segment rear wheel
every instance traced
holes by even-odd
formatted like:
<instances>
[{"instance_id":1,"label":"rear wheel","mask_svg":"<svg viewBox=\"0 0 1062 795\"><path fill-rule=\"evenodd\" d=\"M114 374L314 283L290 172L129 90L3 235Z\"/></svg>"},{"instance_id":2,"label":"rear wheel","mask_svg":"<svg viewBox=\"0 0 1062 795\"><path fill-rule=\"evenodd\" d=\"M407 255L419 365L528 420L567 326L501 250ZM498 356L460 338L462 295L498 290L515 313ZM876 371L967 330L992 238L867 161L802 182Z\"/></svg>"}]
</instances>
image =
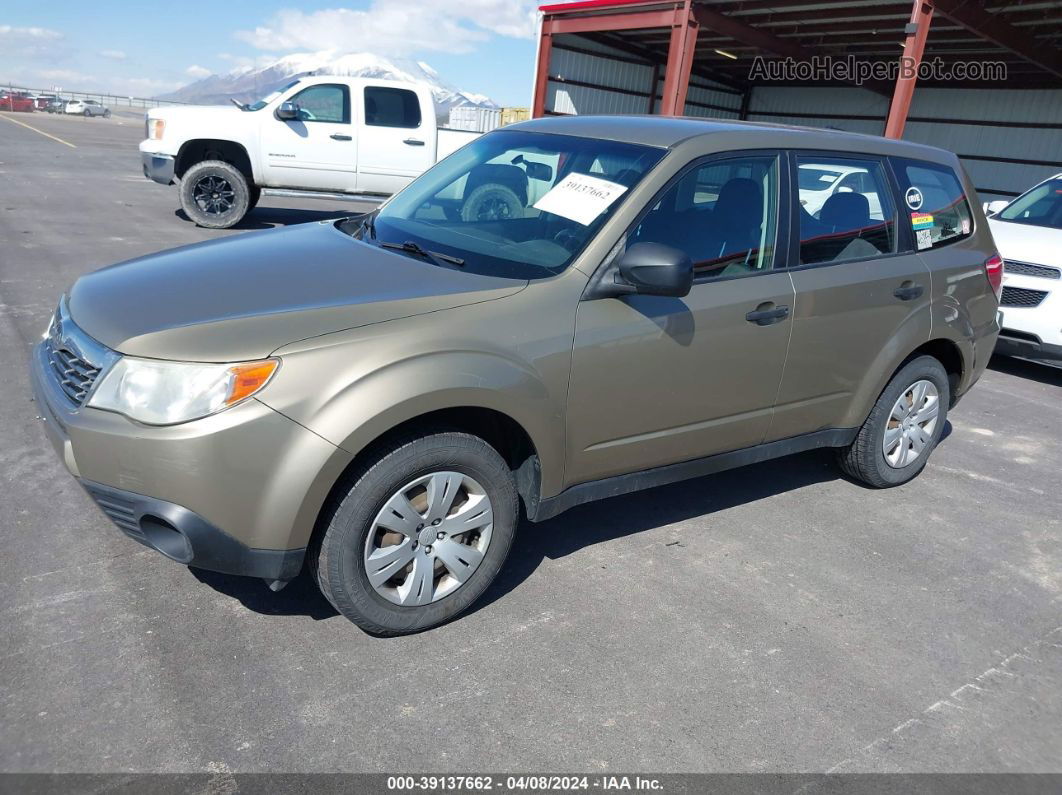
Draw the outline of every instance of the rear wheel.
<instances>
[{"instance_id":1,"label":"rear wheel","mask_svg":"<svg viewBox=\"0 0 1062 795\"><path fill-rule=\"evenodd\" d=\"M86 118L90 118L91 116L91 111L87 109L86 108L83 112L83 116Z\"/></svg>"},{"instance_id":2,"label":"rear wheel","mask_svg":"<svg viewBox=\"0 0 1062 795\"><path fill-rule=\"evenodd\" d=\"M929 356L921 356L907 363L892 379L882 393L853 443L838 451L839 463L843 471L851 477L875 488L886 488L908 482L921 472L943 433L950 399L950 387L946 371L938 360Z\"/></svg>"},{"instance_id":3,"label":"rear wheel","mask_svg":"<svg viewBox=\"0 0 1062 795\"><path fill-rule=\"evenodd\" d=\"M102 115L103 115L104 118L109 118L111 117L111 113L110 109L105 109Z\"/></svg>"},{"instance_id":4,"label":"rear wheel","mask_svg":"<svg viewBox=\"0 0 1062 795\"><path fill-rule=\"evenodd\" d=\"M510 548L518 518L517 495L510 470L499 454L483 440L465 433L439 432L412 439L382 451L370 464L353 474L326 515L328 523L309 558L322 593L345 617L372 633L382 635L406 634L433 627L460 614L482 595L502 566Z\"/></svg>"},{"instance_id":5,"label":"rear wheel","mask_svg":"<svg viewBox=\"0 0 1062 795\"><path fill-rule=\"evenodd\" d=\"M250 189L244 175L230 163L217 160L209 160L198 163L187 170L181 180L179 192L182 208L191 220L200 226L210 228L228 228L239 222L250 209Z\"/></svg>"}]
</instances>

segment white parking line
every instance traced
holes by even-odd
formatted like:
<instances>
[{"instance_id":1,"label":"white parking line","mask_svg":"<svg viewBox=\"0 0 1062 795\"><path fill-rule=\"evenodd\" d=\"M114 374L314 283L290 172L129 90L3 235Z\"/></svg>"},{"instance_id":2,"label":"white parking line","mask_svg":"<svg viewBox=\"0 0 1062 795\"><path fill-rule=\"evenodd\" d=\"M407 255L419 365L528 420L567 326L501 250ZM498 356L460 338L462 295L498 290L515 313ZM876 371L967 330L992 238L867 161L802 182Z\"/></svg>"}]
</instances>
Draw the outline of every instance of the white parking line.
<instances>
[{"instance_id":1,"label":"white parking line","mask_svg":"<svg viewBox=\"0 0 1062 795\"><path fill-rule=\"evenodd\" d=\"M77 148L76 145L43 131L30 125L5 115L0 115L0 117L38 133L46 137L72 148Z\"/></svg>"}]
</instances>

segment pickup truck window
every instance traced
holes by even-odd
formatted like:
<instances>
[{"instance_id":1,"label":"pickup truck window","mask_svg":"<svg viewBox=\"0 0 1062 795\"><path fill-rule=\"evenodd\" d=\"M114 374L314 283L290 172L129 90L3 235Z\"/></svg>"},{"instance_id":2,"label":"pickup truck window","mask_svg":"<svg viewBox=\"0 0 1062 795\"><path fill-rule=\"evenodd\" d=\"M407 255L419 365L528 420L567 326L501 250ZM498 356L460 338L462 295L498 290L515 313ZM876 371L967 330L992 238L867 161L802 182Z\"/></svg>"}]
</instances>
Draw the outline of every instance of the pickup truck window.
<instances>
[{"instance_id":1,"label":"pickup truck window","mask_svg":"<svg viewBox=\"0 0 1062 795\"><path fill-rule=\"evenodd\" d=\"M370 86L364 89L365 113L365 125L413 129L420 127L422 119L419 100L415 92L403 89Z\"/></svg>"},{"instance_id":2,"label":"pickup truck window","mask_svg":"<svg viewBox=\"0 0 1062 795\"><path fill-rule=\"evenodd\" d=\"M546 278L563 271L625 199L629 192L664 156L665 149L580 137L498 130L478 138L426 172L371 217L372 223L345 223L340 228L371 244L416 244L419 248L464 260L463 268L476 273L522 279Z\"/></svg>"},{"instance_id":3,"label":"pickup truck window","mask_svg":"<svg viewBox=\"0 0 1062 795\"><path fill-rule=\"evenodd\" d=\"M270 93L263 98L252 103L241 106L241 109L247 111L257 111L265 107L300 82L299 80L295 80Z\"/></svg>"},{"instance_id":4,"label":"pickup truck window","mask_svg":"<svg viewBox=\"0 0 1062 795\"><path fill-rule=\"evenodd\" d=\"M318 84L306 88L292 97L290 101L297 105L300 122L350 123L350 109L349 90L347 86L338 84Z\"/></svg>"}]
</instances>

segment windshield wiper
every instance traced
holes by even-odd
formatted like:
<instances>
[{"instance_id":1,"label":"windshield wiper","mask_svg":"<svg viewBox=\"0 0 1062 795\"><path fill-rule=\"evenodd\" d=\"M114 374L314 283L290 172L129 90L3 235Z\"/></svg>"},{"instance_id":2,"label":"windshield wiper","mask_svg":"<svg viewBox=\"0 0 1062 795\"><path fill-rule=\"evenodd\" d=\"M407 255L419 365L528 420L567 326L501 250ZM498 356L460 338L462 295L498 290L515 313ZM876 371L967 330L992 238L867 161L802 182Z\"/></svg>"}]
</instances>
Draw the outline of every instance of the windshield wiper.
<instances>
[{"instance_id":1,"label":"windshield wiper","mask_svg":"<svg viewBox=\"0 0 1062 795\"><path fill-rule=\"evenodd\" d=\"M396 243L382 242L378 244L384 248L404 251L410 253L420 256L433 262L434 264L439 265L444 262L457 266L464 266L465 260L457 257L437 252L433 252L425 249L413 241L407 241L402 243Z\"/></svg>"}]
</instances>

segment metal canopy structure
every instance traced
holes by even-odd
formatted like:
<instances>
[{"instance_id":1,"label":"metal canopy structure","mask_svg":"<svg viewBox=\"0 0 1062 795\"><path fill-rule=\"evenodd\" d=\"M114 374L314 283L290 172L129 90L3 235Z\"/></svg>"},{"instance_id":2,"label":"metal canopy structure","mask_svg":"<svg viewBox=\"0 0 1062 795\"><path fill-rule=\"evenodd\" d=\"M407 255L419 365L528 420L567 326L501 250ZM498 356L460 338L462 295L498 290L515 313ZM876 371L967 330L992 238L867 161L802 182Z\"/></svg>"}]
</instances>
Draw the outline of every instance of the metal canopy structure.
<instances>
[{"instance_id":1,"label":"metal canopy structure","mask_svg":"<svg viewBox=\"0 0 1062 795\"><path fill-rule=\"evenodd\" d=\"M845 80L759 78L750 72L756 57L810 62L817 58L848 59L856 63L898 62L904 54L916 63L931 62L950 76L918 79L917 86L958 88L1062 88L1062 2L1055 0L796 0L587 0L543 6L533 116L549 112L546 106L547 81L565 79L551 68L555 37L564 37L568 50L579 50L574 35L589 47L603 47L654 69L652 85L645 89L648 111L669 114L684 112L691 79L706 87L742 96L738 117L745 119L749 92L759 86L845 86ZM916 81L899 75L895 80L862 80L862 87L892 99L885 132L894 137L902 135ZM965 80L954 76L956 66L971 62L995 62L1007 65L1006 81ZM656 75L664 79L660 88Z\"/></svg>"}]
</instances>

